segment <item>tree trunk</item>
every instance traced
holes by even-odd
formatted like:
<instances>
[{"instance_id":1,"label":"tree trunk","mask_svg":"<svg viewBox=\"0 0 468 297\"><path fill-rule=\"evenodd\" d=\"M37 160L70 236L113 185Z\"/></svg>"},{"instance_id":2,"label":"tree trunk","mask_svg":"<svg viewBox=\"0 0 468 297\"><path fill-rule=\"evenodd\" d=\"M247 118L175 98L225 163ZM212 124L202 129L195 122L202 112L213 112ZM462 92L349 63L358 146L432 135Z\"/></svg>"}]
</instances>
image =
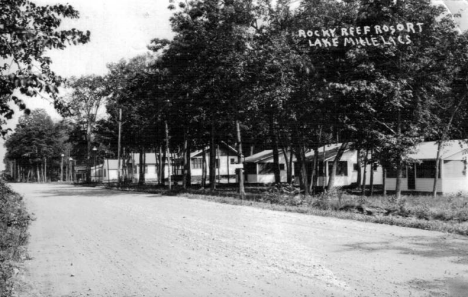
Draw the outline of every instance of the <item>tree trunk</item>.
<instances>
[{"instance_id":1,"label":"tree trunk","mask_svg":"<svg viewBox=\"0 0 468 297\"><path fill-rule=\"evenodd\" d=\"M87 151L86 170L87 173L86 178L86 182L89 183L91 182L91 163L90 165L91 159L90 157L91 153L91 141L92 127L90 119L88 119L87 124Z\"/></svg>"},{"instance_id":2,"label":"tree trunk","mask_svg":"<svg viewBox=\"0 0 468 297\"><path fill-rule=\"evenodd\" d=\"M277 138L274 127L274 119L272 115L270 115L270 121L269 125L270 131L270 136L272 144L273 158L273 171L274 175L275 183L280 183L281 181L280 173L279 160L278 143Z\"/></svg>"},{"instance_id":3,"label":"tree trunk","mask_svg":"<svg viewBox=\"0 0 468 297\"><path fill-rule=\"evenodd\" d=\"M286 171L286 180L288 184L291 184L292 180L292 169L290 165L288 154L287 155L288 150L283 147L282 150L285 161Z\"/></svg>"},{"instance_id":4,"label":"tree trunk","mask_svg":"<svg viewBox=\"0 0 468 297\"><path fill-rule=\"evenodd\" d=\"M182 184L184 189L187 189L187 181L188 183L187 176L188 170L187 165L189 158L190 160L190 155L187 155L188 147L187 135L185 131L184 133L183 153L182 160L183 161L182 168Z\"/></svg>"},{"instance_id":5,"label":"tree trunk","mask_svg":"<svg viewBox=\"0 0 468 297\"><path fill-rule=\"evenodd\" d=\"M139 152L139 181L138 183L140 186L145 184L145 159L145 152L143 147L140 147Z\"/></svg>"},{"instance_id":6,"label":"tree trunk","mask_svg":"<svg viewBox=\"0 0 468 297\"><path fill-rule=\"evenodd\" d=\"M118 185L120 188L121 178L121 135L122 117L122 109L119 108L119 112L118 131L118 153L117 151L118 157L117 176ZM90 147L89 145L88 158L90 155Z\"/></svg>"},{"instance_id":7,"label":"tree trunk","mask_svg":"<svg viewBox=\"0 0 468 297\"><path fill-rule=\"evenodd\" d=\"M386 170L383 166L382 170L383 186L383 196L386 196L387 195L386 184Z\"/></svg>"},{"instance_id":8,"label":"tree trunk","mask_svg":"<svg viewBox=\"0 0 468 297\"><path fill-rule=\"evenodd\" d=\"M370 173L370 195L372 198L374 191L374 164L373 160L374 158L373 149L371 149L371 156Z\"/></svg>"},{"instance_id":9,"label":"tree trunk","mask_svg":"<svg viewBox=\"0 0 468 297\"><path fill-rule=\"evenodd\" d=\"M437 196L437 189L439 176L440 160L440 153L442 148L442 144L443 142L441 139L438 143L436 159L435 171L435 175L433 185L432 195L435 199Z\"/></svg>"},{"instance_id":10,"label":"tree trunk","mask_svg":"<svg viewBox=\"0 0 468 297\"><path fill-rule=\"evenodd\" d=\"M305 149L303 145L301 147L300 154L302 162L301 163L301 179L303 179L304 191L304 197L308 197L310 195L308 183L308 177L307 170L305 153Z\"/></svg>"},{"instance_id":11,"label":"tree trunk","mask_svg":"<svg viewBox=\"0 0 468 297\"><path fill-rule=\"evenodd\" d=\"M338 150L337 153L333 162L332 168L332 172L330 174L329 180L327 188L327 191L329 191L334 187L336 172L338 165L339 161L341 158L344 152L347 148L348 143L344 141Z\"/></svg>"},{"instance_id":12,"label":"tree trunk","mask_svg":"<svg viewBox=\"0 0 468 297\"><path fill-rule=\"evenodd\" d=\"M395 191L396 199L399 200L401 199L401 183L402 169L403 165L400 157L399 159L398 157L396 172L397 177L396 182Z\"/></svg>"},{"instance_id":13,"label":"tree trunk","mask_svg":"<svg viewBox=\"0 0 468 297\"><path fill-rule=\"evenodd\" d=\"M192 181L191 172L191 143L190 139L187 140L186 159L187 159L186 166L186 187L189 188L191 187L191 179Z\"/></svg>"},{"instance_id":14,"label":"tree trunk","mask_svg":"<svg viewBox=\"0 0 468 297\"><path fill-rule=\"evenodd\" d=\"M218 164L217 169L217 177L218 183L221 183L221 174L220 176L221 163L220 152L219 145L216 145L216 159Z\"/></svg>"},{"instance_id":15,"label":"tree trunk","mask_svg":"<svg viewBox=\"0 0 468 297\"><path fill-rule=\"evenodd\" d=\"M364 162L364 171L362 184L361 191L361 196L365 196L366 187L367 183L367 174L368 156L369 151L367 148L366 151Z\"/></svg>"},{"instance_id":16,"label":"tree trunk","mask_svg":"<svg viewBox=\"0 0 468 297\"><path fill-rule=\"evenodd\" d=\"M315 194L315 191L317 179L317 175L318 155L318 147L314 147L314 153L313 166L311 175L310 186L310 193Z\"/></svg>"},{"instance_id":17,"label":"tree trunk","mask_svg":"<svg viewBox=\"0 0 468 297\"><path fill-rule=\"evenodd\" d=\"M294 155L292 147L290 147L289 165L290 171L290 180L291 184L293 181L293 177L292 179L294 171L293 164L294 164L293 161Z\"/></svg>"},{"instance_id":18,"label":"tree trunk","mask_svg":"<svg viewBox=\"0 0 468 297\"><path fill-rule=\"evenodd\" d=\"M201 185L204 189L206 185L207 171L207 164L206 153L205 146L203 146L202 153L202 170Z\"/></svg>"},{"instance_id":19,"label":"tree trunk","mask_svg":"<svg viewBox=\"0 0 468 297\"><path fill-rule=\"evenodd\" d=\"M157 161L158 159L158 185L163 185L164 177L164 163L162 150L162 146L160 144L158 147L159 154L158 155Z\"/></svg>"},{"instance_id":20,"label":"tree trunk","mask_svg":"<svg viewBox=\"0 0 468 297\"><path fill-rule=\"evenodd\" d=\"M361 150L359 149L357 149L357 179L356 186L357 188L361 188L362 181L361 160Z\"/></svg>"},{"instance_id":21,"label":"tree trunk","mask_svg":"<svg viewBox=\"0 0 468 297\"><path fill-rule=\"evenodd\" d=\"M243 164L242 142L240 125L239 121L236 121L236 133L238 160L238 164ZM240 196L242 200L245 198L244 177L244 170L243 168L239 168L237 173L238 175L239 187L238 191Z\"/></svg>"},{"instance_id":22,"label":"tree trunk","mask_svg":"<svg viewBox=\"0 0 468 297\"><path fill-rule=\"evenodd\" d=\"M169 139L169 129L168 125L167 120L164 122L165 126L165 139L166 143L165 148L167 160L168 172L168 189L170 190L172 189L171 170L171 161L169 147L170 144Z\"/></svg>"},{"instance_id":23,"label":"tree trunk","mask_svg":"<svg viewBox=\"0 0 468 297\"><path fill-rule=\"evenodd\" d=\"M401 200L401 185L402 165L402 158L401 154L399 154L397 160L397 168L396 172L397 176L396 178L395 193L397 201ZM397 142L399 148L401 145L401 112L400 108L398 108L397 115Z\"/></svg>"},{"instance_id":24,"label":"tree trunk","mask_svg":"<svg viewBox=\"0 0 468 297\"><path fill-rule=\"evenodd\" d=\"M297 163L300 169L300 187L303 192L304 190L304 196L307 197L309 196L308 178L307 173L305 161L305 153L304 146L302 145L295 145L296 149L296 155Z\"/></svg>"},{"instance_id":25,"label":"tree trunk","mask_svg":"<svg viewBox=\"0 0 468 297\"><path fill-rule=\"evenodd\" d=\"M168 144L165 144L164 147L162 161L161 178L161 182L164 186L165 182L166 176L166 166L168 166L167 161L168 155L167 157L167 152L166 145Z\"/></svg>"},{"instance_id":26,"label":"tree trunk","mask_svg":"<svg viewBox=\"0 0 468 297\"><path fill-rule=\"evenodd\" d=\"M209 174L210 190L213 191L216 189L216 163L215 165L216 160L216 156L215 135L215 131L214 122L213 119L211 123L210 148L209 169Z\"/></svg>"},{"instance_id":27,"label":"tree trunk","mask_svg":"<svg viewBox=\"0 0 468 297\"><path fill-rule=\"evenodd\" d=\"M230 153L228 148L228 153L226 155L227 172L227 183L229 186L230 182Z\"/></svg>"}]
</instances>

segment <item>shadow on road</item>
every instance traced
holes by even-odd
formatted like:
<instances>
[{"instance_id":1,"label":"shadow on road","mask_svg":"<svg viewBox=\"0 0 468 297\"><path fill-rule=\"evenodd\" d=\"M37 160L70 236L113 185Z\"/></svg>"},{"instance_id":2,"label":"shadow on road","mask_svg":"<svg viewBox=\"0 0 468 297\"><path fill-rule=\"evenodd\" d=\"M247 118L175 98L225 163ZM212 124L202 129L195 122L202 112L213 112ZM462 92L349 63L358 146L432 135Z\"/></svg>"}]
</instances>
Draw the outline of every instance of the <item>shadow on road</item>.
<instances>
[{"instance_id":1,"label":"shadow on road","mask_svg":"<svg viewBox=\"0 0 468 297\"><path fill-rule=\"evenodd\" d=\"M37 189L38 196L42 196L43 198L50 197L56 197L60 196L67 197L74 197L78 196L87 197L114 197L126 195L161 197L161 195L157 194L142 193L129 191L123 191L107 189L99 187L89 187L69 185L50 185L50 187L45 187L41 189Z\"/></svg>"},{"instance_id":2,"label":"shadow on road","mask_svg":"<svg viewBox=\"0 0 468 297\"><path fill-rule=\"evenodd\" d=\"M402 238L407 244L405 247L398 244L402 241L363 242L346 245L348 251L351 250L356 250L365 251L370 253L385 250L393 250L398 251L402 254L415 255L430 258L436 258L453 257L452 262L460 264L468 264L468 238L464 238L460 236L449 237L448 239L446 235L442 235L437 237L432 238L421 236L406 237Z\"/></svg>"}]
</instances>

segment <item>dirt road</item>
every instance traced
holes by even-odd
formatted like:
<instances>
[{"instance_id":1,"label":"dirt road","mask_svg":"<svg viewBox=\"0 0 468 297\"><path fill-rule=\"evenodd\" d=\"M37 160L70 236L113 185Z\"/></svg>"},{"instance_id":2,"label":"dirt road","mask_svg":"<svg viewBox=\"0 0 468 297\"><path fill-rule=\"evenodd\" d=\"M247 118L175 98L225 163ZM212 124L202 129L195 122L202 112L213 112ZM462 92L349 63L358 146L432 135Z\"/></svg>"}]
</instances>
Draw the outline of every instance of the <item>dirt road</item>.
<instances>
[{"instance_id":1,"label":"dirt road","mask_svg":"<svg viewBox=\"0 0 468 297\"><path fill-rule=\"evenodd\" d=\"M468 239L461 236L390 226L272 211L243 206L234 206L184 198L132 193L59 185L12 184L13 189L24 195L29 211L34 213L36 218L30 229L29 253L32 259L25 262L25 272L18 277L22 283L20 296L229 296L468 296Z\"/></svg>"}]
</instances>

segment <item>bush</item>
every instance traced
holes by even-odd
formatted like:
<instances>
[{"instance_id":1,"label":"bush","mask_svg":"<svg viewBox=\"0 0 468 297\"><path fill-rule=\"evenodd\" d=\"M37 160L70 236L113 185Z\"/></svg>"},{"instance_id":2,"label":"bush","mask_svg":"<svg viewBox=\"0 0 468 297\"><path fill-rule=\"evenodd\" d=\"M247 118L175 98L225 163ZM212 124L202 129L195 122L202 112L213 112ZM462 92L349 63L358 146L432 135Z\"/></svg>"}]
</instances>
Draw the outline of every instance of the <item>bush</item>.
<instances>
[{"instance_id":1,"label":"bush","mask_svg":"<svg viewBox=\"0 0 468 297\"><path fill-rule=\"evenodd\" d=\"M0 181L0 296L5 297L13 296L13 284L12 279L15 273L14 272L18 262L24 259L25 255L25 247L27 243L28 237L27 229L32 219L26 211L24 203L21 196L14 192L6 185Z\"/></svg>"}]
</instances>

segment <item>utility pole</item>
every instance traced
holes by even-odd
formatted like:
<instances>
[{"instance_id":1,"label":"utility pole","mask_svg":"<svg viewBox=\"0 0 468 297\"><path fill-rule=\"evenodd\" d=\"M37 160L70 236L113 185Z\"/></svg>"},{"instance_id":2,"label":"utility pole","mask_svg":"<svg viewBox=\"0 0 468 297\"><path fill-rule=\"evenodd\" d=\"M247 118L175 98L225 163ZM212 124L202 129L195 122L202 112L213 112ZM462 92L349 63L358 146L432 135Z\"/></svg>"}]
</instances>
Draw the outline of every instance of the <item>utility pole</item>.
<instances>
[{"instance_id":1,"label":"utility pole","mask_svg":"<svg viewBox=\"0 0 468 297\"><path fill-rule=\"evenodd\" d=\"M238 148L237 146L238 160L238 164L242 164L242 167L239 167L237 170L239 185L239 189L238 189L241 199L244 200L245 196L244 180L243 163L242 140L241 135L240 124L238 120L236 120L236 134L237 142Z\"/></svg>"},{"instance_id":2,"label":"utility pole","mask_svg":"<svg viewBox=\"0 0 468 297\"><path fill-rule=\"evenodd\" d=\"M121 178L120 167L121 163L120 160L121 142L121 133L122 115L122 111L119 107L119 111L118 130L118 170L117 168L118 176L118 185L120 188L120 182Z\"/></svg>"}]
</instances>

